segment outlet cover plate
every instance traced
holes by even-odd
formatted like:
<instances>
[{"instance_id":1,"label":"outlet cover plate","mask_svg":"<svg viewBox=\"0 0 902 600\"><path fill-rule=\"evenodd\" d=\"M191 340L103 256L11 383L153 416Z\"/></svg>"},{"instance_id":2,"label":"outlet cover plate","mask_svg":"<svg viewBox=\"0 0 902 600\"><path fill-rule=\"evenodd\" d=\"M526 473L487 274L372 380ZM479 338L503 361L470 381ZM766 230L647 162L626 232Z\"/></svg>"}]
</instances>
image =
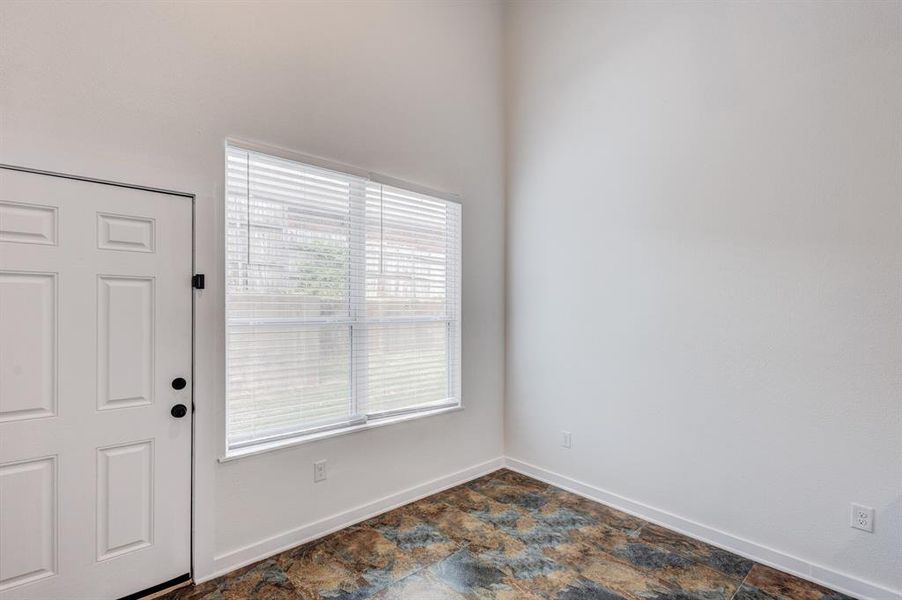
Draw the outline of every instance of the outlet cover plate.
<instances>
[{"instance_id":1,"label":"outlet cover plate","mask_svg":"<svg viewBox=\"0 0 902 600\"><path fill-rule=\"evenodd\" d=\"M561 446L568 449L572 447L572 436L571 432L567 431L562 431Z\"/></svg>"},{"instance_id":2,"label":"outlet cover plate","mask_svg":"<svg viewBox=\"0 0 902 600\"><path fill-rule=\"evenodd\" d=\"M326 463L325 459L314 463L314 482L319 482L323 481L327 479Z\"/></svg>"},{"instance_id":3,"label":"outlet cover plate","mask_svg":"<svg viewBox=\"0 0 902 600\"><path fill-rule=\"evenodd\" d=\"M875 511L873 508L853 503L851 507L851 526L854 528L871 533L874 531L874 525Z\"/></svg>"}]
</instances>

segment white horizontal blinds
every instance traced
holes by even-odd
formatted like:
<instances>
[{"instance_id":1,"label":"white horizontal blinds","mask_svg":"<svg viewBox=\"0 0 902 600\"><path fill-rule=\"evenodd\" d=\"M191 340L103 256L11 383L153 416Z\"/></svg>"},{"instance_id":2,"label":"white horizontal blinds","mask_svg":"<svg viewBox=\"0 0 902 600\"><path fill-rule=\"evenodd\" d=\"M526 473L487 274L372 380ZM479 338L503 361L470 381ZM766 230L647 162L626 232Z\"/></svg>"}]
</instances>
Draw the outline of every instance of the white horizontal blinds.
<instances>
[{"instance_id":1,"label":"white horizontal blinds","mask_svg":"<svg viewBox=\"0 0 902 600\"><path fill-rule=\"evenodd\" d=\"M366 312L368 320L366 349L367 381L367 410L372 414L403 411L458 400L453 383L458 362L459 299L456 292L459 288L459 205L435 198L379 184L371 184L367 190L366 216Z\"/></svg>"},{"instance_id":2,"label":"white horizontal blinds","mask_svg":"<svg viewBox=\"0 0 902 600\"><path fill-rule=\"evenodd\" d=\"M232 147L227 152L226 250L226 291L228 398L228 442L232 447L330 424L355 420L352 398L352 298L351 275L353 229L351 204L362 204L366 180Z\"/></svg>"},{"instance_id":3,"label":"white horizontal blinds","mask_svg":"<svg viewBox=\"0 0 902 600\"><path fill-rule=\"evenodd\" d=\"M232 448L307 432L359 423L371 418L457 403L460 396L460 205L436 198L372 182L366 179L237 148L227 148L226 241L226 277L228 445Z\"/></svg>"}]
</instances>

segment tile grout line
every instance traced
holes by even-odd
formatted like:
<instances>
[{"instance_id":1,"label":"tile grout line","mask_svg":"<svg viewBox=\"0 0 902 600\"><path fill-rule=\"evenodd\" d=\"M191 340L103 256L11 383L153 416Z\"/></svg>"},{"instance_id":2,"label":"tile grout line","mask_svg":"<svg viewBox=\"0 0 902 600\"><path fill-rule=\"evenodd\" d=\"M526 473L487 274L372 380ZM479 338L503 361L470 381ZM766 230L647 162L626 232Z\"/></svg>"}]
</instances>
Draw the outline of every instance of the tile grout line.
<instances>
[{"instance_id":1,"label":"tile grout line","mask_svg":"<svg viewBox=\"0 0 902 600\"><path fill-rule=\"evenodd\" d=\"M734 600L739 593L742 589L751 573L757 563L753 563L753 565L742 579L739 585L736 590L730 598L730 600Z\"/></svg>"}]
</instances>

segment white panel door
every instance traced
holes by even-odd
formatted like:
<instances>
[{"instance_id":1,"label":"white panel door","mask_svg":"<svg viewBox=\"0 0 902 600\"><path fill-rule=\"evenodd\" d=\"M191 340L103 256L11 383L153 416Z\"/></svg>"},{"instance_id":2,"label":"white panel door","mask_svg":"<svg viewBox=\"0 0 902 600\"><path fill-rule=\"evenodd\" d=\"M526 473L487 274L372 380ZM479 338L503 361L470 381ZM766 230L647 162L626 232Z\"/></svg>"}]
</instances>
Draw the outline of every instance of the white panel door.
<instances>
[{"instance_id":1,"label":"white panel door","mask_svg":"<svg viewBox=\"0 0 902 600\"><path fill-rule=\"evenodd\" d=\"M0 599L116 599L184 575L190 570L191 352L192 202L184 197L0 168ZM184 418L175 418L170 410L181 403L189 410ZM179 377L188 384L180 389L172 382Z\"/></svg>"}]
</instances>

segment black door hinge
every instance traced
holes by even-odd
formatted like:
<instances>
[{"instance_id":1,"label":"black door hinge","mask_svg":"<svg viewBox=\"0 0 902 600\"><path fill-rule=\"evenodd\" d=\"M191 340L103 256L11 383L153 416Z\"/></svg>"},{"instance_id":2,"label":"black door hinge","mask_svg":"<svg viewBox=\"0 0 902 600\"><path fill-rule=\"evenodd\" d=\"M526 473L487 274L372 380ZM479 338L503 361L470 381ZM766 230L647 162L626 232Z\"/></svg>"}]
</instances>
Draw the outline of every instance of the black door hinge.
<instances>
[{"instance_id":1,"label":"black door hinge","mask_svg":"<svg viewBox=\"0 0 902 600\"><path fill-rule=\"evenodd\" d=\"M193 288L198 289L205 289L205 274L195 274L192 278L192 284Z\"/></svg>"}]
</instances>

